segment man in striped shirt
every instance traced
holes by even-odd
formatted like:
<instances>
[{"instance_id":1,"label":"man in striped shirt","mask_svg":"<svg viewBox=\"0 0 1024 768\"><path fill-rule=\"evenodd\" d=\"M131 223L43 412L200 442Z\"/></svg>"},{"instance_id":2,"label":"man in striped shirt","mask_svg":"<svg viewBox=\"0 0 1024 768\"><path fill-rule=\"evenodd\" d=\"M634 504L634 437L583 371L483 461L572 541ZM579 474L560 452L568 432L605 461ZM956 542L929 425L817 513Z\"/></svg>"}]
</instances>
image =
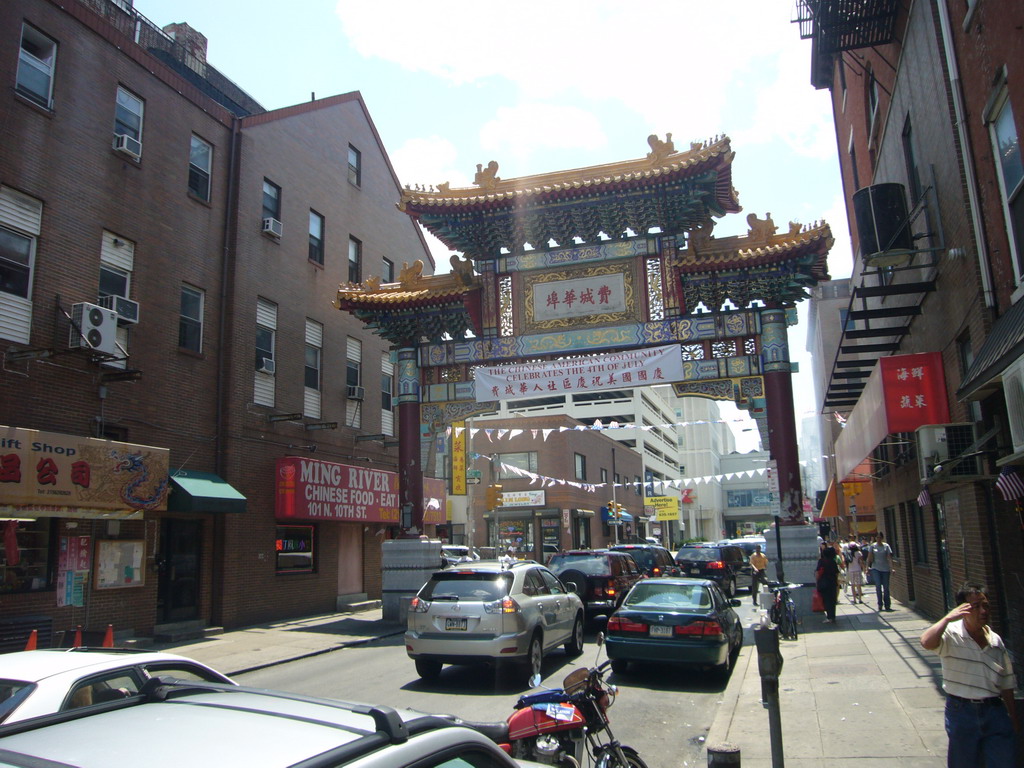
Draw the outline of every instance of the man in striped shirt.
<instances>
[{"instance_id":1,"label":"man in striped shirt","mask_svg":"<svg viewBox=\"0 0 1024 768\"><path fill-rule=\"evenodd\" d=\"M949 740L947 764L950 768L1012 768L1015 761L1015 733L1018 727L1014 697L1015 680L1010 656L999 635L988 626L989 608L985 587L977 583L965 583L956 596L957 606L922 634L920 642L925 649L937 651L941 659L944 690L946 694L945 727Z\"/></svg>"}]
</instances>

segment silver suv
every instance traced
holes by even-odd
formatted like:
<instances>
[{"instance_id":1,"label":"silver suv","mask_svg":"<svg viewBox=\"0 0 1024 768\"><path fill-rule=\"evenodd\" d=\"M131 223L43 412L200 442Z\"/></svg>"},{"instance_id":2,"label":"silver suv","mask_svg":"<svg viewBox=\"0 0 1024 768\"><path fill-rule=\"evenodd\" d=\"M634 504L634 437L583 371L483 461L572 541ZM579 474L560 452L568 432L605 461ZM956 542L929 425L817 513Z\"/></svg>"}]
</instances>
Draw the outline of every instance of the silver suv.
<instances>
[{"instance_id":1,"label":"silver suv","mask_svg":"<svg viewBox=\"0 0 1024 768\"><path fill-rule=\"evenodd\" d=\"M391 768L455 766L478 768L520 768L533 763L517 763L481 732L456 724L454 718L237 686L195 682L165 681L153 678L129 698L0 726L0 768L46 765L85 768L126 768L143 765L152 768L247 766L325 768Z\"/></svg>"},{"instance_id":2,"label":"silver suv","mask_svg":"<svg viewBox=\"0 0 1024 768\"><path fill-rule=\"evenodd\" d=\"M523 684L541 671L543 655L561 644L573 658L583 652L584 604L548 569L533 561L519 561L508 564L495 560L482 560L435 572L410 604L405 642L408 655L414 660L417 672L425 680L436 680L444 664L488 663L500 674L504 666L520 666Z\"/></svg>"}]
</instances>

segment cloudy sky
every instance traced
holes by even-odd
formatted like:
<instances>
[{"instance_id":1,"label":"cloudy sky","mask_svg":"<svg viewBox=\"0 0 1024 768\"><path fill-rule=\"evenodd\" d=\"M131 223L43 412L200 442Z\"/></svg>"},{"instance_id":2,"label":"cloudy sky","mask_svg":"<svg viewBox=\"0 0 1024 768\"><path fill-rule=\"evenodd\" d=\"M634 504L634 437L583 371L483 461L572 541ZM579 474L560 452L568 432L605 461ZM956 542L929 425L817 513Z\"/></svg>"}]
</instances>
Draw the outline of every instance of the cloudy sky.
<instances>
[{"instance_id":1,"label":"cloudy sky","mask_svg":"<svg viewBox=\"0 0 1024 768\"><path fill-rule=\"evenodd\" d=\"M269 110L353 90L361 91L402 183L469 185L477 164L497 160L503 178L619 161L647 154L647 135L672 133L677 147L726 133L735 149L734 183L745 212L718 222L718 234L745 233L745 213L771 214L778 225L827 219L837 239L829 263L832 277L850 276L851 260L828 93L815 91L809 83L811 44L800 40L791 0L612 0L525 0L508 5L471 0L391 1L301 0L291 3L253 3L249 0L136 0L136 9L159 26L184 21L209 38L208 60ZM798 421L812 400L805 321L789 331L793 356L806 371L795 380Z\"/></svg>"}]
</instances>

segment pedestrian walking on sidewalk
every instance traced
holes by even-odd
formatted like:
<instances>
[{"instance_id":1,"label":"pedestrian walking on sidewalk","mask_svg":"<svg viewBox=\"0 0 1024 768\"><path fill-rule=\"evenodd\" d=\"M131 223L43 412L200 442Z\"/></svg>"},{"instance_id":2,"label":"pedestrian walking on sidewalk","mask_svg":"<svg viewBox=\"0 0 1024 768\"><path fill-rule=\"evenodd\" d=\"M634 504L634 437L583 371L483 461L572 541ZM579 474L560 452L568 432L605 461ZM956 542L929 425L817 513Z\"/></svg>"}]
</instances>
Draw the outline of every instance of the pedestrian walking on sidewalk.
<instances>
[{"instance_id":1,"label":"pedestrian walking on sidewalk","mask_svg":"<svg viewBox=\"0 0 1024 768\"><path fill-rule=\"evenodd\" d=\"M1012 768L1016 755L1015 734L1019 729L1014 698L1015 679L1010 656L999 635L988 626L989 608L985 587L977 583L965 583L956 595L957 606L922 634L920 642L925 649L936 651L941 659L944 690L946 694L945 727L949 740L947 763L949 768Z\"/></svg>"},{"instance_id":2,"label":"pedestrian walking on sidewalk","mask_svg":"<svg viewBox=\"0 0 1024 768\"><path fill-rule=\"evenodd\" d=\"M751 595L754 605L757 605L757 596L760 584L767 586L767 573L768 559L762 551L760 544L754 544L754 552L749 556L749 561L752 571Z\"/></svg>"},{"instance_id":3,"label":"pedestrian walking on sidewalk","mask_svg":"<svg viewBox=\"0 0 1024 768\"><path fill-rule=\"evenodd\" d=\"M851 592L851 603L863 603L864 563L864 558L859 546L855 543L851 542L849 548L850 560L847 566L847 577Z\"/></svg>"},{"instance_id":4,"label":"pedestrian walking on sidewalk","mask_svg":"<svg viewBox=\"0 0 1024 768\"><path fill-rule=\"evenodd\" d=\"M867 563L870 570L875 587L879 611L891 612L890 579L892 571L897 564L890 546L885 540L884 532L879 531L876 535L876 542L868 547L868 559Z\"/></svg>"},{"instance_id":5,"label":"pedestrian walking on sidewalk","mask_svg":"<svg viewBox=\"0 0 1024 768\"><path fill-rule=\"evenodd\" d=\"M816 579L816 588L821 596L826 616L825 623L834 623L836 619L836 607L838 594L839 574L836 551L831 545L823 543L820 547L820 554L815 573Z\"/></svg>"}]
</instances>

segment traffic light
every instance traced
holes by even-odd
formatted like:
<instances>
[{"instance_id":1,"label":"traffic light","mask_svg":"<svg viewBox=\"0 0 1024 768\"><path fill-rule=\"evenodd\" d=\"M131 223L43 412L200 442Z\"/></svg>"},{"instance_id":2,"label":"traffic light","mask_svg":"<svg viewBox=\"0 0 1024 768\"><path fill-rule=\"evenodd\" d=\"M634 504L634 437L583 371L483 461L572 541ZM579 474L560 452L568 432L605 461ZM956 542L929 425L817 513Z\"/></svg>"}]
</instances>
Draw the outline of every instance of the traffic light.
<instances>
[{"instance_id":1,"label":"traffic light","mask_svg":"<svg viewBox=\"0 0 1024 768\"><path fill-rule=\"evenodd\" d=\"M488 510L492 510L500 506L500 501L502 490L502 484L492 484L487 487L486 492L486 506Z\"/></svg>"}]
</instances>

